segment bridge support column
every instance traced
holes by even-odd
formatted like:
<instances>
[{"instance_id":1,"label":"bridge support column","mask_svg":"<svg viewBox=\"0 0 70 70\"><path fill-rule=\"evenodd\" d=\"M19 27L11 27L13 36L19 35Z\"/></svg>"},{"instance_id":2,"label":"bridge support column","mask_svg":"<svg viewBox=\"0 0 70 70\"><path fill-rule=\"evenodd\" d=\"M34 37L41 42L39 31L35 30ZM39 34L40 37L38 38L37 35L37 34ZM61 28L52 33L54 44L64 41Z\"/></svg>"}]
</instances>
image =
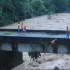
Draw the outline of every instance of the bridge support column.
<instances>
[{"instance_id":1,"label":"bridge support column","mask_svg":"<svg viewBox=\"0 0 70 70\"><path fill-rule=\"evenodd\" d=\"M53 53L58 53L58 47L56 45L52 45L53 49Z\"/></svg>"},{"instance_id":2,"label":"bridge support column","mask_svg":"<svg viewBox=\"0 0 70 70\"><path fill-rule=\"evenodd\" d=\"M69 51L66 53L70 54L70 44L66 45L65 45L67 50Z\"/></svg>"},{"instance_id":3,"label":"bridge support column","mask_svg":"<svg viewBox=\"0 0 70 70\"><path fill-rule=\"evenodd\" d=\"M1 50L2 42L0 42L0 52L2 49Z\"/></svg>"},{"instance_id":4,"label":"bridge support column","mask_svg":"<svg viewBox=\"0 0 70 70\"><path fill-rule=\"evenodd\" d=\"M12 51L18 52L18 46L16 42L12 42L11 45L12 43Z\"/></svg>"}]
</instances>

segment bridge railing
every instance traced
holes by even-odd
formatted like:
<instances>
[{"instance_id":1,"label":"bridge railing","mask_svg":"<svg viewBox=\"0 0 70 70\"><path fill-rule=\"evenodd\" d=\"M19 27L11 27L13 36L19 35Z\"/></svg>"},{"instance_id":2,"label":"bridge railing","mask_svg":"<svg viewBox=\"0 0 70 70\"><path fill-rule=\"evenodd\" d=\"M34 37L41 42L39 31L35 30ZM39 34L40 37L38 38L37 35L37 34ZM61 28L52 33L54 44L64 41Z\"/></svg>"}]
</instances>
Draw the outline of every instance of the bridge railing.
<instances>
[{"instance_id":1,"label":"bridge railing","mask_svg":"<svg viewBox=\"0 0 70 70\"><path fill-rule=\"evenodd\" d=\"M27 29L26 32L41 32L52 33L57 34L55 33L60 34L58 33L62 34L65 34L67 32L64 30L35 30ZM0 29L0 31L10 31L17 32L19 30L17 29Z\"/></svg>"}]
</instances>

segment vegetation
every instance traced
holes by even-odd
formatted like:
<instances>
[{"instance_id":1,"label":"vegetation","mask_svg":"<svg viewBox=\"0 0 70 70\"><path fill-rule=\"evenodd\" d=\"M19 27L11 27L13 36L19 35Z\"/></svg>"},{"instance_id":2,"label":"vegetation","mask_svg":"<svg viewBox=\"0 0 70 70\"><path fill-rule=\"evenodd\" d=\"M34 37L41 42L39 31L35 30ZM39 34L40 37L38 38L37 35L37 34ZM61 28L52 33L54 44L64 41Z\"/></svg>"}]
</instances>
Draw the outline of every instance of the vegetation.
<instances>
[{"instance_id":1,"label":"vegetation","mask_svg":"<svg viewBox=\"0 0 70 70\"><path fill-rule=\"evenodd\" d=\"M40 52L36 51L29 51L28 54L33 60L33 61L39 57L40 56L41 56Z\"/></svg>"},{"instance_id":2,"label":"vegetation","mask_svg":"<svg viewBox=\"0 0 70 70\"><path fill-rule=\"evenodd\" d=\"M8 1L4 0L0 0L0 26L7 25L20 20L24 19L24 1L26 0L6 0Z\"/></svg>"},{"instance_id":3,"label":"vegetation","mask_svg":"<svg viewBox=\"0 0 70 70\"><path fill-rule=\"evenodd\" d=\"M13 32L4 32L3 36L4 35L8 35L12 33Z\"/></svg>"},{"instance_id":4,"label":"vegetation","mask_svg":"<svg viewBox=\"0 0 70 70\"><path fill-rule=\"evenodd\" d=\"M0 26L2 26L10 24L17 21L20 21L26 18L30 18L35 16L46 15L44 14L52 15L50 14L57 13L66 12L70 12L70 0L6 0L8 1L4 0L0 0ZM49 17L50 20L50 15Z\"/></svg>"},{"instance_id":5,"label":"vegetation","mask_svg":"<svg viewBox=\"0 0 70 70\"><path fill-rule=\"evenodd\" d=\"M44 53L48 52L47 51L48 46L50 46L50 43L49 43L45 41L41 40L40 43L40 44L42 47L43 54Z\"/></svg>"}]
</instances>

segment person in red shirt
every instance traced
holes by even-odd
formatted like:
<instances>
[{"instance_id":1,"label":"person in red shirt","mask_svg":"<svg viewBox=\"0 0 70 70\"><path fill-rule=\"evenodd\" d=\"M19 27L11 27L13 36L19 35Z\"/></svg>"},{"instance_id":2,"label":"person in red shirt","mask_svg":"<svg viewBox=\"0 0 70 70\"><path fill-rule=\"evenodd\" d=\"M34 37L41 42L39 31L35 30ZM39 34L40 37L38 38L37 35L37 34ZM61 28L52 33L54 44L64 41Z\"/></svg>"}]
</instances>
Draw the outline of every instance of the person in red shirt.
<instances>
[{"instance_id":1,"label":"person in red shirt","mask_svg":"<svg viewBox=\"0 0 70 70\"><path fill-rule=\"evenodd\" d=\"M66 37L69 38L69 35L70 31L68 27L66 27Z\"/></svg>"},{"instance_id":2,"label":"person in red shirt","mask_svg":"<svg viewBox=\"0 0 70 70\"><path fill-rule=\"evenodd\" d=\"M22 31L26 32L26 25L24 25L24 30Z\"/></svg>"}]
</instances>

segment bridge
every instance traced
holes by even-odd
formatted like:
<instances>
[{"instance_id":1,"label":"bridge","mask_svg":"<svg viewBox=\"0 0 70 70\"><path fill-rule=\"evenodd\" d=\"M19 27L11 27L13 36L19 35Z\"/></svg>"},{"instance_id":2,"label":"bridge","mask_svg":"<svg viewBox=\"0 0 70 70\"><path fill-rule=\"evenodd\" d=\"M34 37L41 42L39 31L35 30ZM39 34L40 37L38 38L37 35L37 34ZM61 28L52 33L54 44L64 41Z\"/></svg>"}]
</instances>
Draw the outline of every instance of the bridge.
<instances>
[{"instance_id":1,"label":"bridge","mask_svg":"<svg viewBox=\"0 0 70 70\"><path fill-rule=\"evenodd\" d=\"M56 30L27 30L27 32L25 33L20 33L22 32L18 33L17 30L18 29L0 29L0 44L7 43L10 43L12 48L12 52L13 51L18 51L18 43L24 43L29 44L27 43L39 44L42 42L40 41L45 41L49 43L50 43L51 40L56 39L57 39L56 45L62 44L65 45L70 45L70 38L66 38L66 31ZM2 45L0 45L0 46L1 46ZM15 49L16 49L17 50L15 50Z\"/></svg>"},{"instance_id":2,"label":"bridge","mask_svg":"<svg viewBox=\"0 0 70 70\"><path fill-rule=\"evenodd\" d=\"M53 50L56 50L50 53L59 53L58 50L59 45L63 45L67 47L66 48L70 51L70 46L66 46L69 45L70 45L70 38L66 38L66 32L65 31L55 30L27 30L27 32L25 33L19 33L18 34L17 29L0 29L0 50L3 50L3 45L6 50L7 47L11 47L12 48L11 51L12 51L11 53L8 49L9 53L8 52L4 52L0 51L1 54L0 55L2 55L0 58L2 58L0 62L4 62L5 63L5 65L8 65L4 67L5 69L10 67L12 68L22 63L23 62L22 57L21 51L22 52L27 51L28 52L27 48L28 49L30 46L30 50L32 45L32 51L33 49L33 48L39 51L42 49L38 47L41 47L41 43L43 42L50 43L51 40L56 39L57 39L56 44L56 48L53 48ZM23 48L21 48L19 53L18 50L19 52L19 47L25 47L24 48L24 50L21 49ZM65 51L63 49L60 51ZM14 62L15 59L17 61ZM3 63L0 65L4 65ZM12 65L10 65L11 62ZM4 59L6 58L7 60ZM10 63L9 61L10 59ZM12 59L13 61L11 61ZM3 61L7 61L5 62ZM5 43L7 44L4 44ZM9 64L9 67L8 66Z\"/></svg>"}]
</instances>

